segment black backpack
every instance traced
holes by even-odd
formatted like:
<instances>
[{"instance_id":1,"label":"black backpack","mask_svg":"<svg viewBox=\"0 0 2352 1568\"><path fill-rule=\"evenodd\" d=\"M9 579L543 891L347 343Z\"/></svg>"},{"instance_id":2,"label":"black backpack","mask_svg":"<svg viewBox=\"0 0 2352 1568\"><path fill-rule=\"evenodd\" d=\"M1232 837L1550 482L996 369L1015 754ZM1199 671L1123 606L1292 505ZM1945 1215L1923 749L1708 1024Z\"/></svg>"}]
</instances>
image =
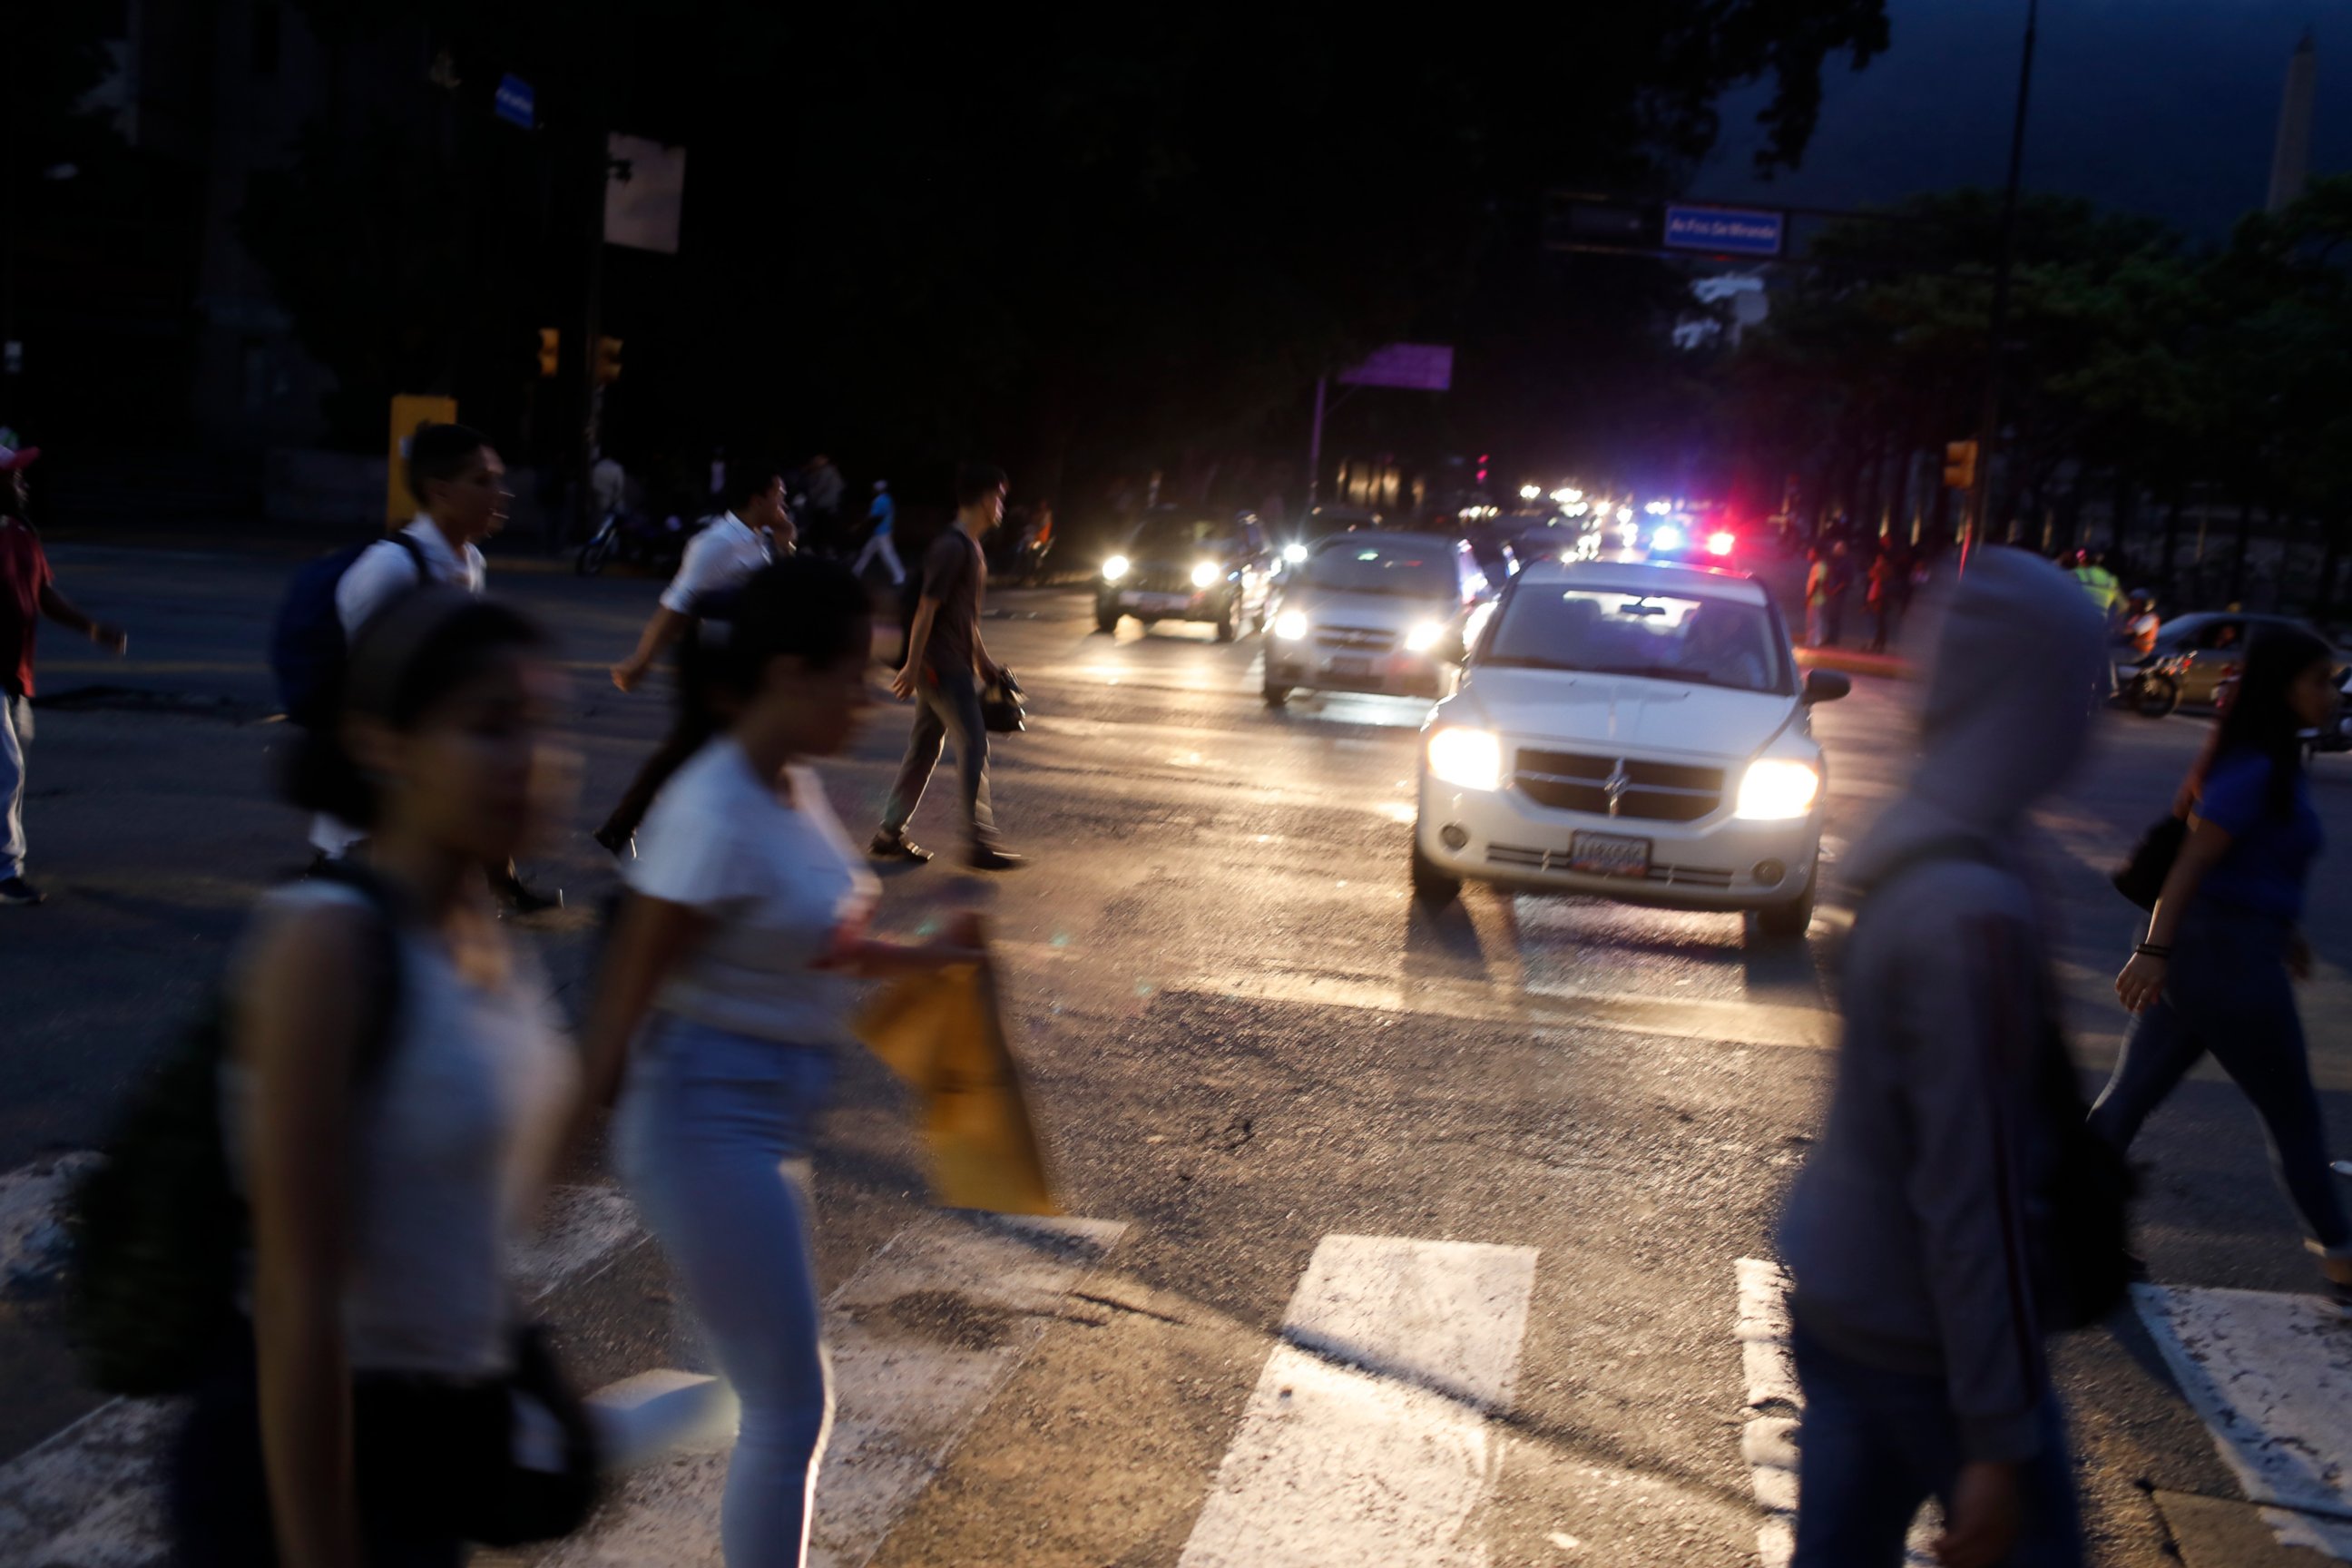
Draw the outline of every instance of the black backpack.
<instances>
[{"instance_id":1,"label":"black backpack","mask_svg":"<svg viewBox=\"0 0 2352 1568\"><path fill-rule=\"evenodd\" d=\"M2128 1210L2136 1183L2126 1158L2091 1131L2077 1074L2060 1018L2056 989L2045 969L2041 981L2041 1028L2035 1050L2035 1098L2053 1155L2045 1185L2028 1197L2040 1226L2035 1249L2041 1319L2046 1327L2070 1331L2103 1321L2126 1296L2135 1268L2128 1248ZM1856 916L1857 929L1872 894L1918 866L1942 860L1986 861L1974 841L1956 838L1933 841L1900 857L1864 888Z\"/></svg>"},{"instance_id":2,"label":"black backpack","mask_svg":"<svg viewBox=\"0 0 2352 1568\"><path fill-rule=\"evenodd\" d=\"M335 597L340 581L365 552L384 540L380 539L352 546L310 562L295 574L278 608L271 634L270 663L277 680L281 705L289 721L304 728L318 729L331 721L341 695L349 651ZM411 557L420 587L432 580L430 568L421 547L403 531L386 536Z\"/></svg>"},{"instance_id":3,"label":"black backpack","mask_svg":"<svg viewBox=\"0 0 2352 1568\"><path fill-rule=\"evenodd\" d=\"M219 991L133 1092L95 1168L74 1184L63 1217L71 1247L65 1298L66 1322L87 1383L103 1393L142 1397L186 1392L217 1363L240 1321L236 1289L249 1239L249 1215L231 1175L220 1115L220 1072L229 1045L226 997ZM314 874L365 892L378 915L377 1005L369 1008L355 1078L364 1084L381 1073L394 1036L394 1016L400 994L399 938L388 889L364 868L335 861Z\"/></svg>"}]
</instances>

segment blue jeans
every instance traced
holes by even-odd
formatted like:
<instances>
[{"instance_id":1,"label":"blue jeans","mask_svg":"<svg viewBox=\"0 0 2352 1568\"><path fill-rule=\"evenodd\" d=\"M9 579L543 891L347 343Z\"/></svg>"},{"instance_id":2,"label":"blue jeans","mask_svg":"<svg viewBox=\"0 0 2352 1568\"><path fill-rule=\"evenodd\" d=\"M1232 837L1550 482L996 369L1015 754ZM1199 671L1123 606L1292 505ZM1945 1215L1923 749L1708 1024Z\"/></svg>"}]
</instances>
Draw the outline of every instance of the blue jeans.
<instances>
[{"instance_id":1,"label":"blue jeans","mask_svg":"<svg viewBox=\"0 0 2352 1568\"><path fill-rule=\"evenodd\" d=\"M638 1039L616 1129L618 1166L676 1271L743 1411L721 1510L721 1531L728 1568L798 1568L805 1560L811 1499L833 1405L820 1340L821 1310L811 1246L812 1219L806 1196L785 1163L807 1156L834 1067L827 1049L746 1037L656 1014Z\"/></svg>"},{"instance_id":2,"label":"blue jeans","mask_svg":"<svg viewBox=\"0 0 2352 1568\"><path fill-rule=\"evenodd\" d=\"M1831 1351L1799 1325L1792 1332L1792 1350L1804 1404L1800 1430L1799 1509L1791 1568L1900 1568L1906 1534L1922 1504L1931 1496L1947 1503L1963 1461L1958 1428L1943 1377L1885 1371ZM2041 1452L2021 1467L2022 1517L2018 1542L2005 1561L2005 1568L2080 1568L2084 1556L2063 1415L2046 1379L2041 1391Z\"/></svg>"},{"instance_id":3,"label":"blue jeans","mask_svg":"<svg viewBox=\"0 0 2352 1568\"><path fill-rule=\"evenodd\" d=\"M2113 1076L2091 1112L2090 1126L2113 1149L2126 1151L2146 1119L2209 1050L2246 1096L2266 1125L2274 1173L2298 1209L2311 1240L2336 1257L2352 1251L2352 1236L2328 1163L2325 1130L2285 956L2292 930L2280 919L2210 900L2192 903L2179 931L2161 996L2132 1023Z\"/></svg>"},{"instance_id":4,"label":"blue jeans","mask_svg":"<svg viewBox=\"0 0 2352 1568\"><path fill-rule=\"evenodd\" d=\"M26 789L26 752L33 736L34 721L30 700L0 686L0 881L20 876L27 850L22 825L22 808Z\"/></svg>"}]
</instances>

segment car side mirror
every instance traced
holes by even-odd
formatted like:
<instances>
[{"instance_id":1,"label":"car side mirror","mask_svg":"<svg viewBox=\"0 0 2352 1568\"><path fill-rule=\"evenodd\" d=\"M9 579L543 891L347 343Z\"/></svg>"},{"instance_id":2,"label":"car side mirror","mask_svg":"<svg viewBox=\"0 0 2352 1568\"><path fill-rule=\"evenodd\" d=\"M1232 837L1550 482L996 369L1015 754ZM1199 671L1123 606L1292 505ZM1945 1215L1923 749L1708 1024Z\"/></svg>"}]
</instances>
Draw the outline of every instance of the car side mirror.
<instances>
[{"instance_id":1,"label":"car side mirror","mask_svg":"<svg viewBox=\"0 0 2352 1568\"><path fill-rule=\"evenodd\" d=\"M1811 705L1838 700L1848 696L1853 689L1849 676L1840 672L1814 668L1806 674L1801 699L1805 705Z\"/></svg>"}]
</instances>

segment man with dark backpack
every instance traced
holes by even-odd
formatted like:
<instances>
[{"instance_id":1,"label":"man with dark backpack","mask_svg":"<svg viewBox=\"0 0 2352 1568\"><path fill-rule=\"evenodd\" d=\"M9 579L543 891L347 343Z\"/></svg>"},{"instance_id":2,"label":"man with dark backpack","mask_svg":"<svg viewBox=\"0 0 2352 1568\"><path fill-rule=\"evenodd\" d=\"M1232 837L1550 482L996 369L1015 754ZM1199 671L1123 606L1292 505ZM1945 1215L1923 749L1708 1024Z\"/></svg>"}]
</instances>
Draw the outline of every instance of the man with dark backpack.
<instances>
[{"instance_id":1,"label":"man with dark backpack","mask_svg":"<svg viewBox=\"0 0 2352 1568\"><path fill-rule=\"evenodd\" d=\"M2083 1555L2063 1424L2042 1351L2042 1333L2093 1320L2122 1295L2123 1168L2091 1146L2046 968L2047 933L2023 865L2029 808L2064 777L2084 751L2105 654L2101 620L2064 573L2022 552L1995 547L1975 558L1950 601L1925 689L1919 763L1906 794L1885 812L1848 858L1860 904L1839 964L1843 1033L1828 1121L1788 1203L1780 1242L1792 1277L1792 1344L1803 1396L1795 1568L1897 1568L1914 1514L1931 1495L1945 1508L1937 1560L1952 1568L2078 1564Z\"/></svg>"}]
</instances>

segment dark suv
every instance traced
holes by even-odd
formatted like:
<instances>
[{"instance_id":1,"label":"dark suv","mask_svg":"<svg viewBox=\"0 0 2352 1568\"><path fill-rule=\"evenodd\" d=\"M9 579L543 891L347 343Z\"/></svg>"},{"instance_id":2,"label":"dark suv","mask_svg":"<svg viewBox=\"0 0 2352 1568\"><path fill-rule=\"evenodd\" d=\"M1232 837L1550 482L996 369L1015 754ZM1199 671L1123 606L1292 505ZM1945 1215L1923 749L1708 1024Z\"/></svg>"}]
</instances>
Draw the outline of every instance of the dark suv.
<instances>
[{"instance_id":1,"label":"dark suv","mask_svg":"<svg viewBox=\"0 0 2352 1568\"><path fill-rule=\"evenodd\" d=\"M1244 623L1262 630L1265 616L1271 562L1259 525L1246 518L1222 521L1197 512L1164 506L1148 514L1127 543L1105 560L1097 586L1097 621L1099 631L1114 632L1123 616L1132 616L1147 626L1162 619L1207 623L1214 626L1218 641L1233 641Z\"/></svg>"}]
</instances>

